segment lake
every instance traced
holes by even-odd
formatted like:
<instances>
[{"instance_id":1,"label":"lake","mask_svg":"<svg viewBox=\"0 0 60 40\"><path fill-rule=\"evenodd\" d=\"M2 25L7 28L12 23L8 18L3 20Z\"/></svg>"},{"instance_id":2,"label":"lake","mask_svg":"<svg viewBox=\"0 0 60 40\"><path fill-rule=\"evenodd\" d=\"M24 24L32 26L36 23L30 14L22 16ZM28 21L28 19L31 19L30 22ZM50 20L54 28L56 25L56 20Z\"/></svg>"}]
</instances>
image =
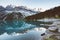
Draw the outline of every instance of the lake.
<instances>
[{"instance_id":1,"label":"lake","mask_svg":"<svg viewBox=\"0 0 60 40\"><path fill-rule=\"evenodd\" d=\"M30 22L23 21L19 21L15 20L16 21L0 21L0 40L40 40L41 38L41 34L45 31L40 31L38 32L32 29L36 28L45 27L43 26L39 25L43 23L44 22L39 22L35 21L35 22L30 21Z\"/></svg>"}]
</instances>

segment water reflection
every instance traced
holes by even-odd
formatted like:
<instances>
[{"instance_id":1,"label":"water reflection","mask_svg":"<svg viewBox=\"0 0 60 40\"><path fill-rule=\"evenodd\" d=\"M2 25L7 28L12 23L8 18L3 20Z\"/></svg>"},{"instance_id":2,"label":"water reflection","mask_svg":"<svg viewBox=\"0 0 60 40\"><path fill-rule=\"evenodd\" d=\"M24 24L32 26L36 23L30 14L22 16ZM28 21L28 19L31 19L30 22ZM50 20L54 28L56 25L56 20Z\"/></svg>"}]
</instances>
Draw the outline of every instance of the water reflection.
<instances>
[{"instance_id":1,"label":"water reflection","mask_svg":"<svg viewBox=\"0 0 60 40\"><path fill-rule=\"evenodd\" d=\"M14 20L15 21L0 21L0 40L41 40L41 34L45 32L45 30L43 29L39 31L40 30L36 27L38 27L37 24L41 25L39 24L42 22L38 23L40 22L36 23L38 22L30 22L20 21L22 20L18 21ZM36 28L36 29L35 30L35 28ZM37 32L37 30L38 30L38 31Z\"/></svg>"},{"instance_id":2,"label":"water reflection","mask_svg":"<svg viewBox=\"0 0 60 40\"><path fill-rule=\"evenodd\" d=\"M4 34L0 36L0 40L41 40L43 38L41 37L41 32L37 32L37 31L31 31L27 33L22 35L16 35L15 37L14 32L13 35L9 35L7 33L5 33ZM14 35L14 36L13 35Z\"/></svg>"},{"instance_id":3,"label":"water reflection","mask_svg":"<svg viewBox=\"0 0 60 40\"><path fill-rule=\"evenodd\" d=\"M35 25L29 24L23 21L18 21L14 20L16 21L0 21L0 35L6 32L6 33L10 34L14 32L19 33L24 33L28 30L29 30L37 26Z\"/></svg>"}]
</instances>

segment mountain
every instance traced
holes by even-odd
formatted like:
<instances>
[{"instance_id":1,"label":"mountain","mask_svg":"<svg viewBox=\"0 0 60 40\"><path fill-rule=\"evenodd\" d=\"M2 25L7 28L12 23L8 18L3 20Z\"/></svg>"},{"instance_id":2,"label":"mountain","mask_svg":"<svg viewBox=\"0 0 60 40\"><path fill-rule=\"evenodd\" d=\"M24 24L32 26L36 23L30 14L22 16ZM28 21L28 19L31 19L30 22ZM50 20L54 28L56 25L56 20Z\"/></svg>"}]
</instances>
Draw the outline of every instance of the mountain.
<instances>
[{"instance_id":1,"label":"mountain","mask_svg":"<svg viewBox=\"0 0 60 40\"><path fill-rule=\"evenodd\" d=\"M23 19L23 15L19 12L19 13L14 12L9 14L8 14L4 16L2 20L4 21L7 20L9 21L14 20L19 20Z\"/></svg>"},{"instance_id":2,"label":"mountain","mask_svg":"<svg viewBox=\"0 0 60 40\"><path fill-rule=\"evenodd\" d=\"M39 12L28 8L24 6L19 6L9 5L5 6L7 7L0 6L0 12L8 13L17 12L23 13L21 14L25 17L29 16L34 15Z\"/></svg>"},{"instance_id":3,"label":"mountain","mask_svg":"<svg viewBox=\"0 0 60 40\"><path fill-rule=\"evenodd\" d=\"M12 5L8 5L8 7L7 5L5 9L8 11L13 11L13 6Z\"/></svg>"},{"instance_id":4,"label":"mountain","mask_svg":"<svg viewBox=\"0 0 60 40\"><path fill-rule=\"evenodd\" d=\"M0 20L2 20L6 14L5 10L7 10L2 6L0 6Z\"/></svg>"},{"instance_id":5,"label":"mountain","mask_svg":"<svg viewBox=\"0 0 60 40\"><path fill-rule=\"evenodd\" d=\"M0 12L6 11L4 10L6 9L2 6L0 6Z\"/></svg>"},{"instance_id":6,"label":"mountain","mask_svg":"<svg viewBox=\"0 0 60 40\"><path fill-rule=\"evenodd\" d=\"M45 18L59 18L60 16L60 6L47 10L44 12L37 13L36 15L29 16L24 19L31 20L35 20Z\"/></svg>"},{"instance_id":7,"label":"mountain","mask_svg":"<svg viewBox=\"0 0 60 40\"><path fill-rule=\"evenodd\" d=\"M10 17L13 17L15 15L19 14L21 16L22 15L24 18L28 16L34 15L39 12L38 11L34 11L35 10L29 9L26 7L25 6L14 6L14 5L8 5L9 6L3 7L3 6L0 6L0 20L3 20L4 19L5 20L5 19L9 19ZM8 16L7 18L5 17ZM13 14L15 14L13 15ZM20 13L20 14L19 13Z\"/></svg>"},{"instance_id":8,"label":"mountain","mask_svg":"<svg viewBox=\"0 0 60 40\"><path fill-rule=\"evenodd\" d=\"M2 20L6 14L7 13L1 12L0 13L0 20Z\"/></svg>"},{"instance_id":9,"label":"mountain","mask_svg":"<svg viewBox=\"0 0 60 40\"><path fill-rule=\"evenodd\" d=\"M36 14L38 11L35 11L31 9L26 8L28 7L22 6L16 6L14 7L10 5L9 4L6 8L6 10L4 10L8 13L17 12L23 13L21 14L25 16L24 17Z\"/></svg>"}]
</instances>

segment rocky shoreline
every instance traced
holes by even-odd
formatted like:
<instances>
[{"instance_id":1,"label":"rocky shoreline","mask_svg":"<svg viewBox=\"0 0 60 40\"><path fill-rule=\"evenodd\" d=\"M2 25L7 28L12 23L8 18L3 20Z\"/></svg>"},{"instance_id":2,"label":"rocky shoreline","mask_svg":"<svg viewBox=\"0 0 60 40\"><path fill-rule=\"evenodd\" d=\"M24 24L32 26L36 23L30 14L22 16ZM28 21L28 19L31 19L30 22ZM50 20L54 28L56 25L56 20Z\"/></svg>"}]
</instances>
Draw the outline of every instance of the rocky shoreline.
<instances>
[{"instance_id":1,"label":"rocky shoreline","mask_svg":"<svg viewBox=\"0 0 60 40\"><path fill-rule=\"evenodd\" d=\"M46 30L46 34L43 36L43 40L60 40L60 22L58 21L56 22L55 22Z\"/></svg>"}]
</instances>

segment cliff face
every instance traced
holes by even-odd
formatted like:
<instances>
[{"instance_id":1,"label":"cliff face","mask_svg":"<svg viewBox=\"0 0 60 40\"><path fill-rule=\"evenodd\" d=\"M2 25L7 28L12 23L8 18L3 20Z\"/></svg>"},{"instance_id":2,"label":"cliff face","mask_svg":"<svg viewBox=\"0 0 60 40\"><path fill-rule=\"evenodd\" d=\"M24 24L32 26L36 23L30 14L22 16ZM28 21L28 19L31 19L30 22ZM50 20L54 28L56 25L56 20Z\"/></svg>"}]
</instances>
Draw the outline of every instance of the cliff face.
<instances>
[{"instance_id":1,"label":"cliff face","mask_svg":"<svg viewBox=\"0 0 60 40\"><path fill-rule=\"evenodd\" d=\"M13 12L13 13L6 14L2 13L0 13L0 20L11 20L9 21L14 20L19 20L23 18L23 15L21 13L17 13Z\"/></svg>"},{"instance_id":2,"label":"cliff face","mask_svg":"<svg viewBox=\"0 0 60 40\"><path fill-rule=\"evenodd\" d=\"M1 12L0 13L0 20L2 20L6 14Z\"/></svg>"},{"instance_id":3,"label":"cliff face","mask_svg":"<svg viewBox=\"0 0 60 40\"><path fill-rule=\"evenodd\" d=\"M26 17L25 19L30 20L36 19L34 20L45 18L50 18L54 17L52 18L60 17L60 6L57 7L53 8L54 9L47 10L44 12L38 13L38 14Z\"/></svg>"},{"instance_id":4,"label":"cliff face","mask_svg":"<svg viewBox=\"0 0 60 40\"><path fill-rule=\"evenodd\" d=\"M13 13L15 12L8 14L4 17L6 21L7 20L19 20L23 18L23 15L20 13Z\"/></svg>"}]
</instances>

